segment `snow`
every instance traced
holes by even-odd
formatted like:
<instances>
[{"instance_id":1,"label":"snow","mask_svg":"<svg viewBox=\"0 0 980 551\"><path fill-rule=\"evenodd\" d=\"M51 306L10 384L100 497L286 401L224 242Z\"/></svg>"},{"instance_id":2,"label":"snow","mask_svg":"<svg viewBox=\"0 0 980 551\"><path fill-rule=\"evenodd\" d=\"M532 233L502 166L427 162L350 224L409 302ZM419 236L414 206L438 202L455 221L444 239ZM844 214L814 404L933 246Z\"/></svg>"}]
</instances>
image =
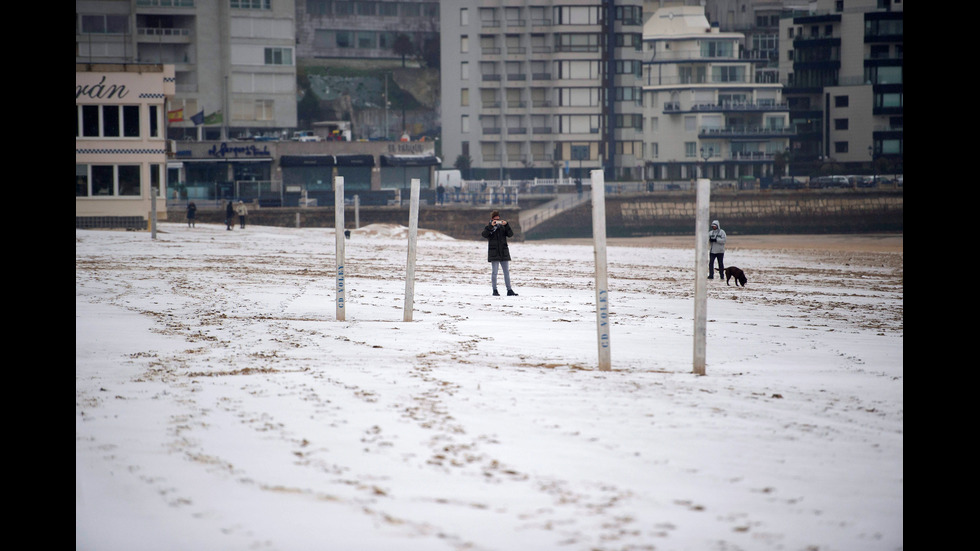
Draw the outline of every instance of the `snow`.
<instances>
[{"instance_id":1,"label":"snow","mask_svg":"<svg viewBox=\"0 0 980 551\"><path fill-rule=\"evenodd\" d=\"M347 321L336 321L334 235L331 229L162 225L154 240L148 232L76 230L76 549L83 550L785 550L894 550L903 548L903 253L739 249L732 237L726 261L747 271L747 288L709 282L706 376L692 374L694 248L610 247L608 251L612 371L598 371L592 246L546 242L511 243L512 275L518 297L491 297L485 244L420 230L412 322L403 322L407 249L406 228L375 225L353 231L346 247Z\"/></svg>"}]
</instances>

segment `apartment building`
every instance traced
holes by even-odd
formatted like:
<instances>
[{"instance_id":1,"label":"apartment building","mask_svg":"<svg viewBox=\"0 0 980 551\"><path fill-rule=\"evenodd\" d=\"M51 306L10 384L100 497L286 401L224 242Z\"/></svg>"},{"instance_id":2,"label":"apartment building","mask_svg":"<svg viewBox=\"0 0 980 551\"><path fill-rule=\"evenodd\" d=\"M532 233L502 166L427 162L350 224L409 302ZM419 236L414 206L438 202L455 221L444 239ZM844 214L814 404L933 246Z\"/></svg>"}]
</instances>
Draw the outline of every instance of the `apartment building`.
<instances>
[{"instance_id":1,"label":"apartment building","mask_svg":"<svg viewBox=\"0 0 980 551\"><path fill-rule=\"evenodd\" d=\"M793 141L791 168L794 173L809 174L820 172L870 173L872 161L877 172L901 173L903 159L903 2L899 0L817 0L815 9L780 22L780 75L791 110L792 122L800 133Z\"/></svg>"},{"instance_id":2,"label":"apartment building","mask_svg":"<svg viewBox=\"0 0 980 551\"><path fill-rule=\"evenodd\" d=\"M641 96L642 0L565 0L558 2L499 0L456 0L441 3L442 151L447 166L460 156L471 160L471 178L500 179L588 175L590 170L604 168L608 178L636 179L643 166L642 151L643 122Z\"/></svg>"},{"instance_id":3,"label":"apartment building","mask_svg":"<svg viewBox=\"0 0 980 551\"><path fill-rule=\"evenodd\" d=\"M227 139L276 133L296 126L296 65L295 6L293 0L76 0L76 64L121 63L153 63L174 65L176 80L176 94L168 108L168 130L170 139Z\"/></svg>"},{"instance_id":4,"label":"apartment building","mask_svg":"<svg viewBox=\"0 0 980 551\"><path fill-rule=\"evenodd\" d=\"M400 49L396 47L396 41L401 35L408 39L406 61L414 65L419 58L427 64L438 63L440 2L436 1L404 0L296 0L296 40L297 58L304 60L325 59L333 61L349 60L361 63L368 61L401 61Z\"/></svg>"},{"instance_id":5,"label":"apartment building","mask_svg":"<svg viewBox=\"0 0 980 551\"><path fill-rule=\"evenodd\" d=\"M723 32L709 23L703 7L664 3L648 14L643 32L643 90L645 114L644 139L645 178L657 180L691 180L701 174L712 179L733 181L775 176L775 159L788 149L793 131L789 124L789 109L782 97L782 85L756 76L755 65L760 59L744 47L744 34L736 32Z\"/></svg>"}]
</instances>

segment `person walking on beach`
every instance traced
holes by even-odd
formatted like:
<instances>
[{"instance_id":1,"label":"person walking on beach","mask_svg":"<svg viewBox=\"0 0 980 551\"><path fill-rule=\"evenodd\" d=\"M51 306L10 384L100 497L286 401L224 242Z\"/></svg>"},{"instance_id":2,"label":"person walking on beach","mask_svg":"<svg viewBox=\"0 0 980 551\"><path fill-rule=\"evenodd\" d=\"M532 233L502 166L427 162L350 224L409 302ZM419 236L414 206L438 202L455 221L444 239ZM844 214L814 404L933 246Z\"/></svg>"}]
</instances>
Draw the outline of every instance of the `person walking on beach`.
<instances>
[{"instance_id":1,"label":"person walking on beach","mask_svg":"<svg viewBox=\"0 0 980 551\"><path fill-rule=\"evenodd\" d=\"M233 224L234 216L235 212L233 203L230 199L226 206L226 229L230 231L233 229Z\"/></svg>"},{"instance_id":2,"label":"person walking on beach","mask_svg":"<svg viewBox=\"0 0 980 551\"><path fill-rule=\"evenodd\" d=\"M238 204L236 207L236 211L239 217L240 225L241 229L245 229L245 218L248 213L246 205L244 204L242 200L239 200Z\"/></svg>"},{"instance_id":3,"label":"person walking on beach","mask_svg":"<svg viewBox=\"0 0 980 551\"><path fill-rule=\"evenodd\" d=\"M188 227L195 227L196 213L197 208L195 202L189 202L187 206L186 216L187 218Z\"/></svg>"},{"instance_id":4,"label":"person walking on beach","mask_svg":"<svg viewBox=\"0 0 980 551\"><path fill-rule=\"evenodd\" d=\"M718 263L718 271L721 279L724 279L724 258L725 246L727 238L725 231L721 229L718 220L714 220L711 224L711 229L709 233L710 250L709 269L708 279L713 279L713 268L716 258Z\"/></svg>"},{"instance_id":5,"label":"person walking on beach","mask_svg":"<svg viewBox=\"0 0 980 551\"><path fill-rule=\"evenodd\" d=\"M491 219L482 232L482 236L488 240L488 260L492 265L492 296L500 296L497 289L497 279L498 269L502 267L508 296L518 296L512 289L509 271L510 256L507 238L514 235L512 228L505 220L501 220L499 211L495 210L491 214Z\"/></svg>"}]
</instances>

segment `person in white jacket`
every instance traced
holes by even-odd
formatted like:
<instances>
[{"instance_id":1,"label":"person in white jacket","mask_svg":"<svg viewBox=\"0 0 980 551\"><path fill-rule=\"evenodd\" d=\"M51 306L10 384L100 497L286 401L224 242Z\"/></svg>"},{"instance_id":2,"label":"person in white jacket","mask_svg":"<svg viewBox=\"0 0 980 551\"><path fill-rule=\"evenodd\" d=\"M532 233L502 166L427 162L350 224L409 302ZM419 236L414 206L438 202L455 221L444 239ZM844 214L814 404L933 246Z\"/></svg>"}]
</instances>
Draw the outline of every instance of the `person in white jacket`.
<instances>
[{"instance_id":1,"label":"person in white jacket","mask_svg":"<svg viewBox=\"0 0 980 551\"><path fill-rule=\"evenodd\" d=\"M709 233L710 250L709 269L708 279L713 279L715 259L717 258L719 277L724 280L724 260L725 244L727 239L725 231L721 229L718 220L714 220L711 224L711 229Z\"/></svg>"},{"instance_id":2,"label":"person in white jacket","mask_svg":"<svg viewBox=\"0 0 980 551\"><path fill-rule=\"evenodd\" d=\"M241 199L239 201L235 209L239 217L240 225L241 229L245 229L245 220L248 213L247 207Z\"/></svg>"}]
</instances>

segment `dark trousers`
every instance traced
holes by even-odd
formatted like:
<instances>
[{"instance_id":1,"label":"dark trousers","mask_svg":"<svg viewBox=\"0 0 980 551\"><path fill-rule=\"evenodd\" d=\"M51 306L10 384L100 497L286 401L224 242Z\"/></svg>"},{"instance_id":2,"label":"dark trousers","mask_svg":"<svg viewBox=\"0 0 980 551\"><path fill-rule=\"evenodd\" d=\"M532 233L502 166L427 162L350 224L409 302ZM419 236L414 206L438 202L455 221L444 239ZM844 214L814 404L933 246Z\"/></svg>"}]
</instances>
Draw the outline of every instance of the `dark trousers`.
<instances>
[{"instance_id":1,"label":"dark trousers","mask_svg":"<svg viewBox=\"0 0 980 551\"><path fill-rule=\"evenodd\" d=\"M714 272L713 268L717 258L719 277L724 278L724 253L710 253L709 268L709 273L708 278L713 278Z\"/></svg>"},{"instance_id":2,"label":"dark trousers","mask_svg":"<svg viewBox=\"0 0 980 551\"><path fill-rule=\"evenodd\" d=\"M245 227L245 216L239 216L240 224L240 226L243 230Z\"/></svg>"}]
</instances>

